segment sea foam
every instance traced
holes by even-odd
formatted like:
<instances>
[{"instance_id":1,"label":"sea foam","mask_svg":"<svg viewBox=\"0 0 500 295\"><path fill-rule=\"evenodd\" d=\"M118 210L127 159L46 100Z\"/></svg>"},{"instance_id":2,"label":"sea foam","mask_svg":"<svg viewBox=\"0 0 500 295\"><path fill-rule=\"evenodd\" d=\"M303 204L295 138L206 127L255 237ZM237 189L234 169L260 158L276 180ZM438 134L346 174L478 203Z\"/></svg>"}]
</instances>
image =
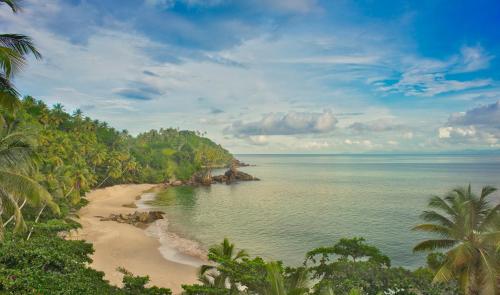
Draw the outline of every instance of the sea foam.
<instances>
[{"instance_id":1,"label":"sea foam","mask_svg":"<svg viewBox=\"0 0 500 295\"><path fill-rule=\"evenodd\" d=\"M168 260L177 263L199 267L202 265L207 263L207 253L198 242L184 238L175 233L168 231L169 225L168 216L164 216L164 219L157 220L145 229L147 235L158 239L161 245L159 250L163 257ZM144 193L136 203L139 210L144 211L152 209L152 208L147 202L155 199L155 193Z\"/></svg>"}]
</instances>

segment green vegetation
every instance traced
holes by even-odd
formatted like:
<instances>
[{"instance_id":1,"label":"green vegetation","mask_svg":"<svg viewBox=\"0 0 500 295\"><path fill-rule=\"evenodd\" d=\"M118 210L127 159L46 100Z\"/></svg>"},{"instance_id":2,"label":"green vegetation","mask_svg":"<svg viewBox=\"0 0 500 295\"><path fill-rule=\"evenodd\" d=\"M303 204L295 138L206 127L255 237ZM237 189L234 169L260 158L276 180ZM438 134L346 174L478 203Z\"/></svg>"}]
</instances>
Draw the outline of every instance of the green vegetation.
<instances>
[{"instance_id":1,"label":"green vegetation","mask_svg":"<svg viewBox=\"0 0 500 295\"><path fill-rule=\"evenodd\" d=\"M105 123L85 117L79 109L70 115L58 104L51 108L30 96L20 100L10 78L25 64L27 55L42 58L29 37L15 34L0 34L0 239L0 294L171 294L171 290L155 287L145 287L150 278L133 275L125 269L119 269L124 275L122 288L111 286L103 277L103 273L90 268L92 245L81 241L66 240L60 235L80 227L72 214L85 204L84 194L93 188L120 183L159 182L176 179L188 180L196 174L204 181L210 177L212 168L229 164L233 157L220 146L194 132L171 129L152 130L134 137L123 131L116 130ZM421 217L428 223L419 225L414 229L440 235L439 239L427 240L415 246L414 251L446 250L445 253L433 252L428 255L428 265L413 271L391 265L390 258L362 238L342 239L332 246L313 249L306 254L303 266L294 268L285 266L280 262L267 262L259 257L252 258L244 251L238 251L227 239L209 250L209 259L213 264L201 267L199 276L200 284L183 286L185 294L253 294L276 295L327 294L437 294L464 294L469 295L498 294L500 259L500 205L492 206L488 203L488 196L496 190L485 186L479 196L474 194L470 187L453 190L443 198L433 197L428 204L433 210L424 212ZM5 4L14 12L19 11L19 2L14 0L0 0L0 5Z\"/></svg>"},{"instance_id":2,"label":"green vegetation","mask_svg":"<svg viewBox=\"0 0 500 295\"><path fill-rule=\"evenodd\" d=\"M283 266L281 262L266 262L261 257L249 258L246 252L235 252L234 245L226 241L210 249L209 258L216 266L202 267L200 271L200 284L183 286L186 294L204 295L209 294L254 294L285 295L322 294L368 294L372 295L387 294L460 294L455 282L432 284L433 272L428 268L423 268L413 271L398 267L391 267L389 258L381 253L377 248L367 244L361 237L351 239L342 239L332 247L328 247L315 249L306 254L306 258L303 266L295 268Z\"/></svg>"},{"instance_id":3,"label":"green vegetation","mask_svg":"<svg viewBox=\"0 0 500 295\"><path fill-rule=\"evenodd\" d=\"M473 193L470 185L467 187L454 189L443 198L435 196L429 201L429 207L436 210L426 211L422 214L422 218L429 223L417 225L414 229L440 235L440 239L426 240L415 246L414 251L421 251L441 249L448 250L444 257L440 258L441 262L434 277L434 282L447 282L457 278L463 291L467 294L498 294L498 287L500 256L499 250L500 242L500 204L493 207L489 204L488 198L496 189L488 186L483 188L479 196Z\"/></svg>"}]
</instances>

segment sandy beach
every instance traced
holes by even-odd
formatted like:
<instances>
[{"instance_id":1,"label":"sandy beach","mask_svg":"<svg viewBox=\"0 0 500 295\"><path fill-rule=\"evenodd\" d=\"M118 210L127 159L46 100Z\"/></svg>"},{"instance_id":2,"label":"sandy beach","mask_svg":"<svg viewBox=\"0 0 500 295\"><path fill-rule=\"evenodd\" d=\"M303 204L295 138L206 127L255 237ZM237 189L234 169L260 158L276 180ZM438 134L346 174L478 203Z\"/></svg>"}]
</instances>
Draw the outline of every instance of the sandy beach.
<instances>
[{"instance_id":1,"label":"sandy beach","mask_svg":"<svg viewBox=\"0 0 500 295\"><path fill-rule=\"evenodd\" d=\"M92 257L93 261L91 267L105 273L105 279L109 280L111 284L121 285L122 274L117 271L116 267L123 267L136 275L150 275L150 284L162 287L171 288L175 295L182 291L181 284L190 284L196 282L197 267L170 261L164 258L159 251L160 243L156 238L147 235L145 230L127 224L123 224L112 221L100 221L100 216L108 216L112 214L125 214L132 213L139 209L127 208L122 206L136 201L136 197L145 191L155 186L150 184L140 184L138 185L119 185L93 191L86 195L90 203L79 211L80 221L83 227L79 232L78 237L94 244L95 252Z\"/></svg>"}]
</instances>

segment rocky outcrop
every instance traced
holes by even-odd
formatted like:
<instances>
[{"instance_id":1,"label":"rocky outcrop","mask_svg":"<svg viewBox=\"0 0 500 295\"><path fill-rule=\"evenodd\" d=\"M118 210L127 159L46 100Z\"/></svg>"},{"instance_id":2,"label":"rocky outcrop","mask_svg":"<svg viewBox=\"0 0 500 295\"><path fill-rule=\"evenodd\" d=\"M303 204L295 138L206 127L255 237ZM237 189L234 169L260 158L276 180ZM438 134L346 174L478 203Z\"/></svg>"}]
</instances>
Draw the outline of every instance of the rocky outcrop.
<instances>
[{"instance_id":1,"label":"rocky outcrop","mask_svg":"<svg viewBox=\"0 0 500 295\"><path fill-rule=\"evenodd\" d=\"M159 219L163 219L164 212L158 211L154 211L142 212L136 211L131 214L112 214L108 217L102 217L99 221L113 221L121 223L125 223L140 227L141 226L147 225Z\"/></svg>"},{"instance_id":2,"label":"rocky outcrop","mask_svg":"<svg viewBox=\"0 0 500 295\"><path fill-rule=\"evenodd\" d=\"M244 172L239 171L234 167L230 169L229 169L222 175L220 175L212 177L212 180L216 182L229 184L234 182L237 181L259 181L260 179L249 174Z\"/></svg>"},{"instance_id":3,"label":"rocky outcrop","mask_svg":"<svg viewBox=\"0 0 500 295\"><path fill-rule=\"evenodd\" d=\"M254 166L247 163L241 161L237 159L234 159L232 163L232 166L239 167L243 167Z\"/></svg>"}]
</instances>

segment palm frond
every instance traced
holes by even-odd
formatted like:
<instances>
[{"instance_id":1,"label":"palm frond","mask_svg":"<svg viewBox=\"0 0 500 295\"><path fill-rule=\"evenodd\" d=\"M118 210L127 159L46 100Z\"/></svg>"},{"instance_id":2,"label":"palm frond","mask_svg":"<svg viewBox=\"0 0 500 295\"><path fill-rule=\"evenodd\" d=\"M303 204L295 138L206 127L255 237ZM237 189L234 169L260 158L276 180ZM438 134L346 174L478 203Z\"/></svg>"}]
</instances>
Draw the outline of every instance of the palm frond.
<instances>
[{"instance_id":1,"label":"palm frond","mask_svg":"<svg viewBox=\"0 0 500 295\"><path fill-rule=\"evenodd\" d=\"M19 53L21 55L27 55L31 54L37 59L41 59L42 55L35 46L31 38L27 36L19 34L0 34L0 46L12 49Z\"/></svg>"},{"instance_id":2,"label":"palm frond","mask_svg":"<svg viewBox=\"0 0 500 295\"><path fill-rule=\"evenodd\" d=\"M42 204L46 204L53 210L55 210L54 213L59 214L59 209L57 205L53 202L52 197L42 186L33 180L26 176L8 171L0 169L0 186L8 193L13 196L17 198L21 198L22 197L26 198L29 204L36 207L40 206Z\"/></svg>"},{"instance_id":3,"label":"palm frond","mask_svg":"<svg viewBox=\"0 0 500 295\"><path fill-rule=\"evenodd\" d=\"M480 232L481 231L485 231L489 230L493 228L499 229L500 227L500 204L498 204L490 210L487 213L479 227Z\"/></svg>"},{"instance_id":4,"label":"palm frond","mask_svg":"<svg viewBox=\"0 0 500 295\"><path fill-rule=\"evenodd\" d=\"M452 231L449 227L441 226L443 225L431 224L421 224L412 228L412 230L428 232L437 233L443 236L450 236L452 235Z\"/></svg>"},{"instance_id":5,"label":"palm frond","mask_svg":"<svg viewBox=\"0 0 500 295\"><path fill-rule=\"evenodd\" d=\"M446 217L434 211L424 211L420 216L423 220L431 222L436 222L443 226L448 227L453 227L454 223Z\"/></svg>"},{"instance_id":6,"label":"palm frond","mask_svg":"<svg viewBox=\"0 0 500 295\"><path fill-rule=\"evenodd\" d=\"M2 107L11 112L12 112L19 107L20 103L19 98L18 98L20 94L19 93L8 79L6 78L0 72L0 107Z\"/></svg>"},{"instance_id":7,"label":"palm frond","mask_svg":"<svg viewBox=\"0 0 500 295\"><path fill-rule=\"evenodd\" d=\"M452 239L440 239L438 240L429 240L423 241L417 244L413 249L414 252L427 251L432 251L438 249L445 249L449 248L453 246L457 243L457 241Z\"/></svg>"},{"instance_id":8,"label":"palm frond","mask_svg":"<svg viewBox=\"0 0 500 295\"><path fill-rule=\"evenodd\" d=\"M445 263L436 273L433 279L433 283L447 282L453 279L454 278L454 274L452 270L449 265L450 264Z\"/></svg>"},{"instance_id":9,"label":"palm frond","mask_svg":"<svg viewBox=\"0 0 500 295\"><path fill-rule=\"evenodd\" d=\"M270 295L287 295L285 288L283 277L281 273L281 269L279 265L275 262L271 262L266 265L267 276L266 278L269 285L269 289L266 293Z\"/></svg>"},{"instance_id":10,"label":"palm frond","mask_svg":"<svg viewBox=\"0 0 500 295\"><path fill-rule=\"evenodd\" d=\"M26 62L23 56L15 50L7 47L0 47L0 68L3 72L5 78L9 79L24 66Z\"/></svg>"},{"instance_id":11,"label":"palm frond","mask_svg":"<svg viewBox=\"0 0 500 295\"><path fill-rule=\"evenodd\" d=\"M18 0L0 0L0 4L4 3L5 4L9 6L14 13L19 12L21 9L19 2L21 2Z\"/></svg>"},{"instance_id":12,"label":"palm frond","mask_svg":"<svg viewBox=\"0 0 500 295\"><path fill-rule=\"evenodd\" d=\"M483 186L481 193L480 198L483 199L490 195L491 194L497 191L497 188L490 186L485 186L484 188Z\"/></svg>"},{"instance_id":13,"label":"palm frond","mask_svg":"<svg viewBox=\"0 0 500 295\"><path fill-rule=\"evenodd\" d=\"M445 200L438 196L432 196L429 201L428 206L432 208L439 209L445 212L451 216L455 216L456 214L455 210L454 210L447 204Z\"/></svg>"},{"instance_id":14,"label":"palm frond","mask_svg":"<svg viewBox=\"0 0 500 295\"><path fill-rule=\"evenodd\" d=\"M249 256L247 252L245 250L242 250L238 251L238 252L234 258L234 260L236 260L247 257Z\"/></svg>"}]
</instances>

